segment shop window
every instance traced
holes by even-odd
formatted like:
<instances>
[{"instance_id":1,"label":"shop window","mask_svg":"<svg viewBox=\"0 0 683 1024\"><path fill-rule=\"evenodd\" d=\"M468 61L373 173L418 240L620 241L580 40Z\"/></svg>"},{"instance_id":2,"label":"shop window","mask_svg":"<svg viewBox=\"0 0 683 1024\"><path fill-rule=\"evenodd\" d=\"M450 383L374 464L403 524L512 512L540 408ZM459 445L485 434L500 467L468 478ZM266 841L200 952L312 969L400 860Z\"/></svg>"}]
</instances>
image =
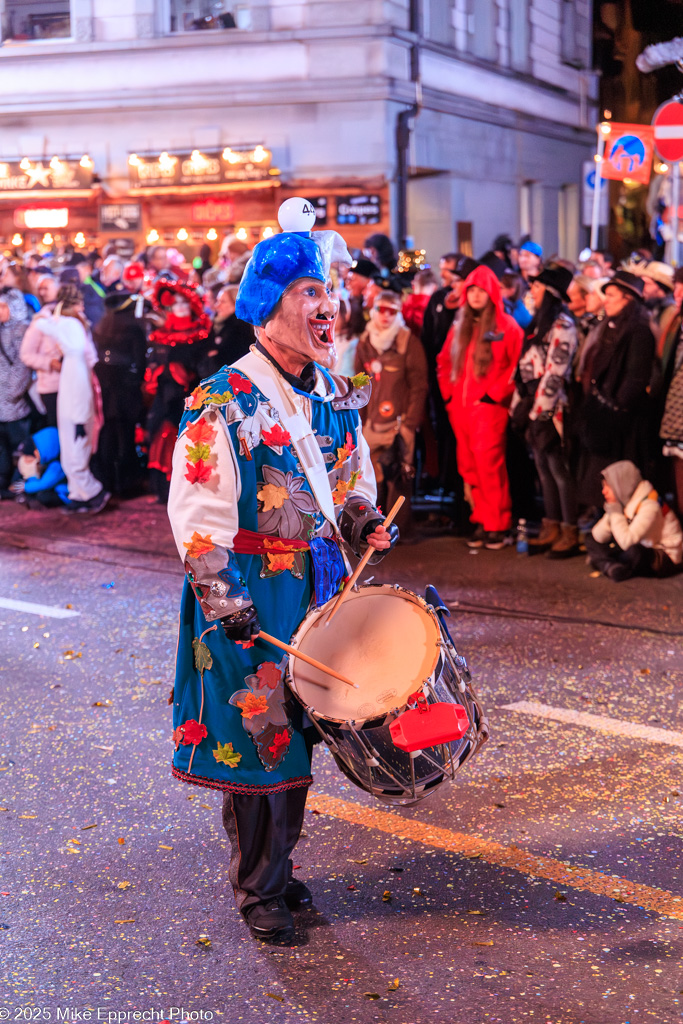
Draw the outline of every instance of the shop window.
<instances>
[{"instance_id":1,"label":"shop window","mask_svg":"<svg viewBox=\"0 0 683 1024\"><path fill-rule=\"evenodd\" d=\"M251 29L251 14L248 5L232 0L170 0L170 32L179 32L234 29Z\"/></svg>"},{"instance_id":2,"label":"shop window","mask_svg":"<svg viewBox=\"0 0 683 1024\"><path fill-rule=\"evenodd\" d=\"M71 33L71 21L70 0L4 0L0 0L0 8L2 12L2 41L24 42L69 37Z\"/></svg>"}]
</instances>

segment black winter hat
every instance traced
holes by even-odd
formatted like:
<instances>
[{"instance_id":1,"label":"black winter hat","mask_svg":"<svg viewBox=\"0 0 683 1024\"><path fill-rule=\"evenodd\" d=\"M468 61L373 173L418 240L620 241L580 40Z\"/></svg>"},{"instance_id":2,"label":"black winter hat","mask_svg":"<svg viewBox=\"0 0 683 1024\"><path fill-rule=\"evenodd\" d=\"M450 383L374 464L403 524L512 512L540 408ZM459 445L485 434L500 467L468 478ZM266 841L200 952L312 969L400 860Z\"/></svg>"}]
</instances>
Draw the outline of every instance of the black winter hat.
<instances>
[{"instance_id":1,"label":"black winter hat","mask_svg":"<svg viewBox=\"0 0 683 1024\"><path fill-rule=\"evenodd\" d=\"M544 285L553 293L557 295L564 301L568 301L567 289L573 278L573 272L568 268L556 263L550 263L537 275L530 277L530 282L537 281Z\"/></svg>"},{"instance_id":2,"label":"black winter hat","mask_svg":"<svg viewBox=\"0 0 683 1024\"><path fill-rule=\"evenodd\" d=\"M635 296L639 300L643 300L644 283L641 277L624 270L619 270L600 288L604 295L606 288L612 285L617 287L627 294Z\"/></svg>"},{"instance_id":3,"label":"black winter hat","mask_svg":"<svg viewBox=\"0 0 683 1024\"><path fill-rule=\"evenodd\" d=\"M463 280L465 280L474 269L476 269L479 264L473 259L462 254L455 262L452 272L454 274Z\"/></svg>"},{"instance_id":4,"label":"black winter hat","mask_svg":"<svg viewBox=\"0 0 683 1024\"><path fill-rule=\"evenodd\" d=\"M380 272L380 268L372 261L366 258L361 258L352 262L350 269L353 272L361 276L371 279L375 278Z\"/></svg>"}]
</instances>

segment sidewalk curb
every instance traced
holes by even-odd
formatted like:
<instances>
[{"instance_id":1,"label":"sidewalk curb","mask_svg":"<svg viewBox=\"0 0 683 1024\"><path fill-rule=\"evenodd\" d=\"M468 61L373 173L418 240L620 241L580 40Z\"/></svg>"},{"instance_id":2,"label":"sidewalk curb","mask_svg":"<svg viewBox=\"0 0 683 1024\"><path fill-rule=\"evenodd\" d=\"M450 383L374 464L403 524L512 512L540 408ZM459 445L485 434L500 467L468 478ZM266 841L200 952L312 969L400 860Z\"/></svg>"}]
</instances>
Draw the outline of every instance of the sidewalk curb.
<instances>
[{"instance_id":1,"label":"sidewalk curb","mask_svg":"<svg viewBox=\"0 0 683 1024\"><path fill-rule=\"evenodd\" d=\"M12 533L0 529L0 547L38 551L63 557L99 562L131 569L151 571L182 578L184 574L179 560L161 555L151 555L138 549L94 544L87 542L82 543L55 540L38 535L19 537Z\"/></svg>"}]
</instances>

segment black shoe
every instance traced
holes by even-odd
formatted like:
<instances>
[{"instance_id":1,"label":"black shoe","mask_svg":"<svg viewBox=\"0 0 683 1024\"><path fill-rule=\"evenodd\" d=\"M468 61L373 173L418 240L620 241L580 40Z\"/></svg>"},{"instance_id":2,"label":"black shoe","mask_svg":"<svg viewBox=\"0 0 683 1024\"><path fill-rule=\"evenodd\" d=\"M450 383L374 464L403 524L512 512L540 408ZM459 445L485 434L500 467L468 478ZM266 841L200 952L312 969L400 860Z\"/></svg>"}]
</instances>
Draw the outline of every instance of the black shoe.
<instances>
[{"instance_id":1,"label":"black shoe","mask_svg":"<svg viewBox=\"0 0 683 1024\"><path fill-rule=\"evenodd\" d=\"M502 531L490 531L486 533L484 541L484 547L489 550L499 550L512 543L512 538L510 534Z\"/></svg>"},{"instance_id":2,"label":"black shoe","mask_svg":"<svg viewBox=\"0 0 683 1024\"><path fill-rule=\"evenodd\" d=\"M111 493L102 488L102 490L95 496L84 503L85 507L79 510L88 514L96 514L102 511L111 499Z\"/></svg>"},{"instance_id":3,"label":"black shoe","mask_svg":"<svg viewBox=\"0 0 683 1024\"><path fill-rule=\"evenodd\" d=\"M622 582L632 577L628 567L617 561L614 561L607 565L603 570L604 574L611 580L615 582Z\"/></svg>"},{"instance_id":4,"label":"black shoe","mask_svg":"<svg viewBox=\"0 0 683 1024\"><path fill-rule=\"evenodd\" d=\"M285 903L284 897L277 897L265 903L261 903L251 906L245 911L244 916L252 935L259 940L276 944L288 944L293 942L295 934L294 922L291 914Z\"/></svg>"},{"instance_id":5,"label":"black shoe","mask_svg":"<svg viewBox=\"0 0 683 1024\"><path fill-rule=\"evenodd\" d=\"M287 885L284 896L285 903L290 910L311 906L313 902L313 897L311 892L303 882L295 878L291 878Z\"/></svg>"},{"instance_id":6,"label":"black shoe","mask_svg":"<svg viewBox=\"0 0 683 1024\"><path fill-rule=\"evenodd\" d=\"M466 541L467 546L472 549L477 549L483 547L486 536L486 533L480 523L478 524L474 532Z\"/></svg>"}]
</instances>

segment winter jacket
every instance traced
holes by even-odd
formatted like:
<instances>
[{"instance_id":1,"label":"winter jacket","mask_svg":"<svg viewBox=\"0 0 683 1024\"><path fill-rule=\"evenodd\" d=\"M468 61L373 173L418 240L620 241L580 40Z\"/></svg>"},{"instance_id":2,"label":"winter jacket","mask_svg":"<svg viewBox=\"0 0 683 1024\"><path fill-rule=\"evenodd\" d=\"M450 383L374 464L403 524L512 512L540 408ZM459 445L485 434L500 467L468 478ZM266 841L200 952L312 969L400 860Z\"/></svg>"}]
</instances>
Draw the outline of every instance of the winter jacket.
<instances>
[{"instance_id":1,"label":"winter jacket","mask_svg":"<svg viewBox=\"0 0 683 1024\"><path fill-rule=\"evenodd\" d=\"M20 350L20 358L27 366L36 371L37 389L40 394L53 394L58 391L59 383L59 370L50 369L50 364L53 359L61 359L61 352L55 340L43 330L45 321L51 314L55 304L51 304L33 317L27 328L22 340Z\"/></svg>"},{"instance_id":2,"label":"winter jacket","mask_svg":"<svg viewBox=\"0 0 683 1024\"><path fill-rule=\"evenodd\" d=\"M603 477L614 492L617 502L605 504L605 514L592 529L592 536L598 543L607 543L613 539L623 551L636 544L662 551L667 554L674 564L681 564L683 557L683 530L674 512L665 505L660 505L657 493L649 482L643 479L637 467L630 461L625 460L611 464L603 472Z\"/></svg>"},{"instance_id":3,"label":"winter jacket","mask_svg":"<svg viewBox=\"0 0 683 1024\"><path fill-rule=\"evenodd\" d=\"M637 435L643 433L643 424L647 410L647 391L652 375L655 352L654 338L640 303L634 300L615 318L604 318L588 340L584 350L581 383L585 398L580 412L579 435L588 452L601 455L613 461L621 459L637 446Z\"/></svg>"},{"instance_id":4,"label":"winter jacket","mask_svg":"<svg viewBox=\"0 0 683 1024\"><path fill-rule=\"evenodd\" d=\"M31 380L31 371L22 361L20 355L21 342L27 326L28 309L22 293L17 289L10 289L0 295L0 302L8 306L10 315L8 322L0 324L0 422L14 422L29 415L31 409L26 397Z\"/></svg>"},{"instance_id":5,"label":"winter jacket","mask_svg":"<svg viewBox=\"0 0 683 1024\"><path fill-rule=\"evenodd\" d=\"M446 299L451 291L450 286L435 291L430 298L424 313L421 339L424 347L430 369L434 366L453 322L457 309L446 305Z\"/></svg>"},{"instance_id":6,"label":"winter jacket","mask_svg":"<svg viewBox=\"0 0 683 1024\"><path fill-rule=\"evenodd\" d=\"M518 364L519 378L529 394L531 385L536 382L533 403L529 412L529 420L544 419L553 419L561 434L562 410L567 401L566 386L571 374L573 358L577 347L577 331L573 320L567 313L561 312L544 338L535 340L523 353Z\"/></svg>"},{"instance_id":7,"label":"winter jacket","mask_svg":"<svg viewBox=\"0 0 683 1024\"><path fill-rule=\"evenodd\" d=\"M463 372L454 380L451 361L451 349L455 332L459 328L460 317L455 321L448 334L437 360L437 379L445 402L454 402L463 406L472 406L482 401L507 406L516 388L513 377L520 355L523 337L521 327L504 311L499 281L488 267L477 267L466 279L460 303L461 307L465 306L468 287L476 286L483 288L492 300L496 310L494 332L503 336L491 341L492 359L487 371L483 376L476 376L474 366L474 353L476 338L476 329L468 345Z\"/></svg>"},{"instance_id":8,"label":"winter jacket","mask_svg":"<svg viewBox=\"0 0 683 1024\"><path fill-rule=\"evenodd\" d=\"M371 448L390 446L399 428L407 447L407 461L412 458L415 432L423 417L428 388L427 364L421 343L408 327L402 327L388 351L379 353L371 344L366 331L359 340L355 356L355 372L366 372L372 379L372 391L369 403L361 414L365 435Z\"/></svg>"},{"instance_id":9,"label":"winter jacket","mask_svg":"<svg viewBox=\"0 0 683 1024\"><path fill-rule=\"evenodd\" d=\"M665 447L673 448L683 448L683 332L679 338L678 344L673 357L672 376L666 395L664 411L659 433L661 438L665 443Z\"/></svg>"}]
</instances>

